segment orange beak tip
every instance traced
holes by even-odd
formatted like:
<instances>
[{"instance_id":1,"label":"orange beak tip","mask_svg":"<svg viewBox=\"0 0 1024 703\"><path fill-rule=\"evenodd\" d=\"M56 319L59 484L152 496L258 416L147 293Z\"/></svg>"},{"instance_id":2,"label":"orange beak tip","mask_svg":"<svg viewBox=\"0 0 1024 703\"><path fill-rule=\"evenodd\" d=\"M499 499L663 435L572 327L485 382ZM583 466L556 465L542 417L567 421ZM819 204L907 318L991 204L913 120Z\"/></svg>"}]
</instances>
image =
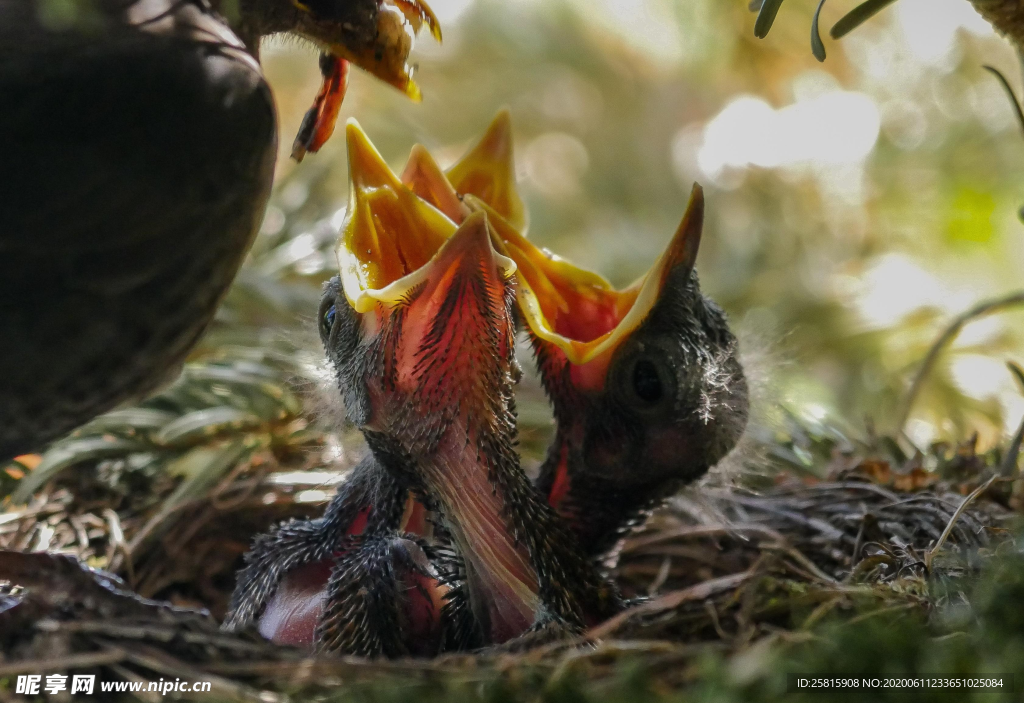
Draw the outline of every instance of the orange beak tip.
<instances>
[{"instance_id":1,"label":"orange beak tip","mask_svg":"<svg viewBox=\"0 0 1024 703\"><path fill-rule=\"evenodd\" d=\"M499 111L478 143L445 173L457 192L464 195L472 194L481 198L520 231L525 230L526 224L525 206L516 190L515 168L513 162L513 144L510 111L506 108Z\"/></svg>"},{"instance_id":2,"label":"orange beak tip","mask_svg":"<svg viewBox=\"0 0 1024 703\"><path fill-rule=\"evenodd\" d=\"M353 191L382 187L401 188L400 182L354 118L350 118L346 123L346 140L348 155L350 181Z\"/></svg>"},{"instance_id":3,"label":"orange beak tip","mask_svg":"<svg viewBox=\"0 0 1024 703\"><path fill-rule=\"evenodd\" d=\"M422 93L418 85L411 77L405 87L404 91L411 100L416 103L422 102Z\"/></svg>"}]
</instances>

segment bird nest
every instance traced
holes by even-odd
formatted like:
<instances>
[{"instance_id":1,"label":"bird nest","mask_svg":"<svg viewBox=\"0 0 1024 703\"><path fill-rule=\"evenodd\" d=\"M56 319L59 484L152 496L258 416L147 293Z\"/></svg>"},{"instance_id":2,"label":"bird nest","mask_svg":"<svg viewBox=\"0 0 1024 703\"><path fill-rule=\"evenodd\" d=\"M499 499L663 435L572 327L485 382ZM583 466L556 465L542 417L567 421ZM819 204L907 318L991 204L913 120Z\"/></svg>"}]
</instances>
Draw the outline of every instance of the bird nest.
<instances>
[{"instance_id":1,"label":"bird nest","mask_svg":"<svg viewBox=\"0 0 1024 703\"><path fill-rule=\"evenodd\" d=\"M561 682L584 680L591 693L619 685L632 662L642 662L645 680L671 691L705 675L708 658L724 661L770 643L806 642L820 624L912 613L927 619L951 598L934 584L976 573L1010 538L1020 485L1006 476L1017 451L978 453L973 442L906 453L890 438L853 443L832 428L791 421L787 431L759 443L765 458L730 482L718 478L675 497L622 542L604 564L627 596L647 596L638 605L576 637L524 652L488 651L429 660L379 661L308 655L268 643L254 633L228 634L218 630L244 552L255 534L286 518L317 514L352 462L353 435L322 432L306 421L294 385L273 382L276 360L243 358L213 360L189 370L177 386L132 413L106 418L39 456L0 470L0 494L14 492L0 509L0 656L0 701L18 674L95 673L100 680L149 681L174 679L208 681L221 699L271 701L344 696L376 687L414 686L477 699L511 691L549 692ZM523 434L527 456L545 435L527 424Z\"/></svg>"}]
</instances>

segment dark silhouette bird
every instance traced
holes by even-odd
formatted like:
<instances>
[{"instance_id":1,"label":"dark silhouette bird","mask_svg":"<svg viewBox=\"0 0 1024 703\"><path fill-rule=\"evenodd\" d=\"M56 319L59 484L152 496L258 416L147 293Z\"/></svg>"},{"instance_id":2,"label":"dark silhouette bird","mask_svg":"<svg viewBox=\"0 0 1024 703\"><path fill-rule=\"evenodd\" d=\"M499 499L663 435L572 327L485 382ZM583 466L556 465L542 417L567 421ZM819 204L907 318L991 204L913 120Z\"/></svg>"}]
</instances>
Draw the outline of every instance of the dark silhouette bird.
<instances>
[{"instance_id":1,"label":"dark silhouette bird","mask_svg":"<svg viewBox=\"0 0 1024 703\"><path fill-rule=\"evenodd\" d=\"M543 253L506 225L511 220L523 226L526 219L522 203L515 191L508 114L500 114L479 144L444 175L425 149L415 147L401 180L456 221L468 214L463 198L479 209L484 201L494 205L489 214L515 263L520 281L518 305L531 308L523 315L553 342L530 332L540 357L546 353L560 363L540 363L559 427L540 476L541 492L568 520L589 555L604 552L627 527L682 484L699 476L735 443L747 416L746 386L735 356L736 344L716 306L702 297L690 270L700 234L703 202L698 191L676 236L644 282L630 289L647 291L621 309L616 335L605 347L613 352L635 339L669 347L692 346L706 350L694 359L669 358L667 362L680 365L673 373L702 388L692 397L678 398L672 411L646 415L652 434L639 439L638 455L659 454L642 443L673 442L671 427L691 443L667 465L643 467L621 459L610 477L587 471L587 427L606 426L625 389L578 387L575 374L582 366L572 363L584 342L555 335L537 309L538 301L565 306L564 292L591 291L573 294L587 318L579 320L578 335L602 313L607 327L616 328L615 317L609 317L610 300L627 298L629 292L616 292L604 279ZM258 616L285 573L281 590L293 595L302 592L295 583L311 586L321 604L329 566L298 570L294 564L311 562L345 537L357 511L350 506L346 523L323 519L290 522L256 542L235 592L233 622L243 624ZM341 488L327 515L336 512L336 505L359 506L369 493L364 486L374 478L366 461ZM337 283L324 293L319 314L321 335L334 366L346 363L328 342L336 313ZM408 488L386 476L378 476L374 496L385 504L397 505L407 498ZM658 328L658 311L669 308L675 315ZM623 433L628 432L630 408L624 407ZM373 153L357 144L350 147L350 154ZM276 622L282 609L269 606ZM609 369L619 368L623 361L613 359ZM311 638L314 624L303 623ZM603 308L591 301L603 295ZM639 375L650 391L652 381ZM373 513L387 521L382 511Z\"/></svg>"},{"instance_id":2,"label":"dark silhouette bird","mask_svg":"<svg viewBox=\"0 0 1024 703\"><path fill-rule=\"evenodd\" d=\"M277 139L273 101L255 58L262 35L290 31L315 42L328 55L352 61L414 96L418 94L406 61L414 28L425 21L437 28L426 6L406 0L393 6L377 0L311 1L308 5L284 0L243 0L228 23L216 12L229 6L198 0L84 0L69 3L0 0L0 171L6 175L0 194L0 321L5 337L0 349L0 460L37 449L119 403L142 396L173 375L212 317L259 227L272 182Z\"/></svg>"}]
</instances>

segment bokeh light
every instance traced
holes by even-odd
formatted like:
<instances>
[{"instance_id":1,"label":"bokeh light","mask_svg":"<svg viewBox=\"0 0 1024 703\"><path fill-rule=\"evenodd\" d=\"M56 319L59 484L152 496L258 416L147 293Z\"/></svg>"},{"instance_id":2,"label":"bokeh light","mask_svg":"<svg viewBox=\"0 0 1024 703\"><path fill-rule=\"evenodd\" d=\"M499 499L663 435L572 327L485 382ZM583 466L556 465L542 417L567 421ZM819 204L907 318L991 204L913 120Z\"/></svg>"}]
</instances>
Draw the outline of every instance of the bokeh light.
<instances>
[{"instance_id":1,"label":"bokeh light","mask_svg":"<svg viewBox=\"0 0 1024 703\"><path fill-rule=\"evenodd\" d=\"M446 34L443 46L421 35L414 53L424 100L420 105L355 70L341 119L355 115L393 167L400 167L414 142L424 143L443 162L451 162L478 136L498 109L508 105L514 118L519 182L531 212L531 239L624 285L646 270L674 231L693 181L705 185L709 212L698 268L704 289L723 305L752 348L768 358L769 400L807 417L839 416L858 426L869 416L881 429L890 429L911 374L946 321L977 302L1020 288L1024 238L1016 213L1024 199L1024 144L1007 98L981 64L997 65L1017 85L1020 79L1016 55L963 0L901 0L838 43L825 38L829 58L822 65L812 57L807 36L814 0L786 1L768 39L756 40L747 0L432 0ZM266 69L278 99L283 137L275 195L250 263L250 276L273 276L275 297L314 307L318 284L332 272L334 239L346 200L344 140L337 137L298 166L288 159L290 140L319 85L314 50L298 43L273 40L264 49ZM977 429L988 443L1020 421L1024 404L1004 361L1024 359L1024 313L1011 312L970 325L941 361L915 407L908 432L916 442L947 438ZM822 8L823 29L853 6L835 1ZM282 294L285 284L309 292Z\"/></svg>"}]
</instances>

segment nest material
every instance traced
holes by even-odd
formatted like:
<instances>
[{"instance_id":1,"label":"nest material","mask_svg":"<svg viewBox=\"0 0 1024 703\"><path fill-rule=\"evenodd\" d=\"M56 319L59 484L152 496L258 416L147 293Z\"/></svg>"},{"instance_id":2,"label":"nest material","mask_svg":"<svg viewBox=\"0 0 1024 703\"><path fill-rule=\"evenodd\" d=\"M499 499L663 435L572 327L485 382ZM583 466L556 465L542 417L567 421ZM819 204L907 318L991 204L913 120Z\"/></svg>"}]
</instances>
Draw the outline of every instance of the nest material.
<instances>
[{"instance_id":1,"label":"nest material","mask_svg":"<svg viewBox=\"0 0 1024 703\"><path fill-rule=\"evenodd\" d=\"M615 680L623 662L639 656L657 684L671 690L698 676L696 664L710 653L748 652L760 642L806 639L823 619L907 612L929 615L946 597L930 585L972 571L1002 542L1022 491L1017 481L991 482L1009 464L999 451L979 454L973 442L906 452L884 436L857 445L832 428L793 421L784 436L761 441L770 468L741 474L735 486L703 486L676 497L624 541L605 565L627 595L650 598L577 638L514 654L493 651L431 660L387 662L331 657L308 659L302 652L266 643L256 633L224 634L219 628L242 556L254 536L284 518L319 514L359 451L352 451L354 433L328 433L307 422L293 385L278 380L302 370L301 363L245 354L193 368L172 388L131 413L104 417L39 457L0 470L0 493L32 487L27 505L5 504L0 520L0 560L0 625L0 701L5 678L21 673L98 673L102 680L155 680L161 677L211 681L222 699L273 701L300 692L326 691L336 682L443 682L446 687L501 681L545 687L571 672L583 672L592 685ZM521 400L525 457L539 456L548 433L540 391ZM83 570L77 561L124 579Z\"/></svg>"},{"instance_id":2,"label":"nest material","mask_svg":"<svg viewBox=\"0 0 1024 703\"><path fill-rule=\"evenodd\" d=\"M209 613L139 599L126 584L82 570L71 556L133 576L139 592L183 604L212 603L217 615L232 586L231 575L250 535L287 515L318 510L318 505L295 503L300 488L279 479L296 468L259 454L229 473L211 494L160 520L160 538L139 540L162 514L159 500L134 498L123 515L95 500L83 500L56 480L25 508L0 515L0 547L18 550L49 548L70 556L0 554L0 571L10 582L0 601L0 679L22 673L99 671L103 679L152 680L171 677L212 681L219 696L233 700L278 700L287 691L324 689L334 682L380 681L383 677L422 682L439 678L477 683L509 670L548 678L567 668L585 667L590 677L612 676L621 658L640 655L663 684L675 688L695 675L690 664L709 651L735 652L784 632L796 637L833 613L863 614L932 609L937 604L928 587L930 577L960 573L999 542L1012 512L997 488L991 488L961 511L967 493L978 484L990 462L961 448L954 456L968 457L979 473L959 484L896 471L877 459L859 461L824 480L780 474L768 488L706 487L675 498L625 541L611 560L611 573L629 595L647 595L651 598L579 637L516 655L494 652L421 661L382 662L325 657L307 660L301 652L267 643L253 633L225 635ZM949 528L940 551L931 553Z\"/></svg>"}]
</instances>

